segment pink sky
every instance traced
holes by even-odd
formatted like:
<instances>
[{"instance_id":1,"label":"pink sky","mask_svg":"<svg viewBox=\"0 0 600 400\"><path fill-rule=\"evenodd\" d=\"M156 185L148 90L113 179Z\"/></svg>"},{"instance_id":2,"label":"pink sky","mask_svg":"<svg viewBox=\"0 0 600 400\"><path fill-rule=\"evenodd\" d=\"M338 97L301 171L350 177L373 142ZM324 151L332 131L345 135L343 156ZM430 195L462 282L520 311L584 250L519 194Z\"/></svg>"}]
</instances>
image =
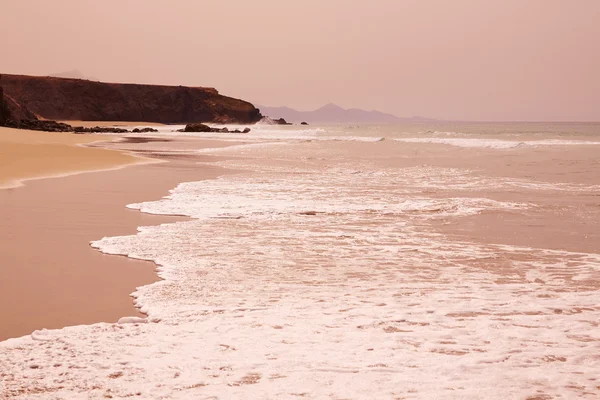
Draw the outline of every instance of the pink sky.
<instances>
[{"instance_id":1,"label":"pink sky","mask_svg":"<svg viewBox=\"0 0 600 400\"><path fill-rule=\"evenodd\" d=\"M600 120L600 0L288 0L111 0L93 1L71 0L31 0L27 1L3 1L0 7L0 72L44 75L76 69L88 76L107 81L215 86L222 93L266 105L286 105L299 109L313 109L331 101L345 107L376 109L402 116L418 115L451 119L490 120Z\"/></svg>"}]
</instances>

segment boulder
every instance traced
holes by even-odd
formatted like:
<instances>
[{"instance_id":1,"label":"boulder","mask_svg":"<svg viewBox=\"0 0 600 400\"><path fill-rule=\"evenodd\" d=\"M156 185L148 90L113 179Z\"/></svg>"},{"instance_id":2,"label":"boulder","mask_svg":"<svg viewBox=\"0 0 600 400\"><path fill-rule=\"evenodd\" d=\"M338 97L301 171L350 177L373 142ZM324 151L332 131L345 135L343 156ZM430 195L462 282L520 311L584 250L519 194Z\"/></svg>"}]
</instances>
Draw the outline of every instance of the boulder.
<instances>
[{"instance_id":1,"label":"boulder","mask_svg":"<svg viewBox=\"0 0 600 400\"><path fill-rule=\"evenodd\" d=\"M306 122L301 122L301 125L310 125Z\"/></svg>"},{"instance_id":2,"label":"boulder","mask_svg":"<svg viewBox=\"0 0 600 400\"><path fill-rule=\"evenodd\" d=\"M250 133L251 131L251 129L247 127L241 132L244 133Z\"/></svg>"},{"instance_id":3,"label":"boulder","mask_svg":"<svg viewBox=\"0 0 600 400\"><path fill-rule=\"evenodd\" d=\"M135 133L145 133L154 132L158 132L158 130L153 128L147 127L145 128L140 129L138 128L134 128L132 132Z\"/></svg>"},{"instance_id":4,"label":"boulder","mask_svg":"<svg viewBox=\"0 0 600 400\"><path fill-rule=\"evenodd\" d=\"M208 126L204 124L198 123L194 123L196 124L188 124L183 131L186 132L213 132L214 130Z\"/></svg>"},{"instance_id":5,"label":"boulder","mask_svg":"<svg viewBox=\"0 0 600 400\"><path fill-rule=\"evenodd\" d=\"M273 120L275 124L280 125L292 125L292 123L288 123L284 118L278 118L280 119L275 119Z\"/></svg>"}]
</instances>

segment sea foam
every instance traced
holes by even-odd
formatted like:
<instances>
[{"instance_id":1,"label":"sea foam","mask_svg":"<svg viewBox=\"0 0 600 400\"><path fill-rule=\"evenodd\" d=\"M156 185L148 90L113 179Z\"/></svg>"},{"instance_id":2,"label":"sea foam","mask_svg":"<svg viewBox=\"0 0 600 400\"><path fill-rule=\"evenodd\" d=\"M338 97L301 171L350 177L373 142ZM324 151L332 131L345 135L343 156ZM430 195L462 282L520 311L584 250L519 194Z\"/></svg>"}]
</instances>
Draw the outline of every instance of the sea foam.
<instances>
[{"instance_id":1,"label":"sea foam","mask_svg":"<svg viewBox=\"0 0 600 400\"><path fill-rule=\"evenodd\" d=\"M449 145L466 148L479 148L502 149L512 149L521 147L540 146L579 146L600 145L600 141L568 140L560 140L556 139L548 140L529 140L525 141L505 140L486 138L472 138L424 137L412 137L408 138L394 138L395 141L407 143L419 143L440 144Z\"/></svg>"},{"instance_id":2,"label":"sea foam","mask_svg":"<svg viewBox=\"0 0 600 400\"><path fill-rule=\"evenodd\" d=\"M105 253L155 261L161 281L138 288L134 295L136 303L148 316L147 320L126 319L124 324L99 324L39 332L0 344L0 362L4 394L30 399L127 397L184 399L195 398L410 398L465 399L548 398L552 397L591 398L597 391L597 372L600 368L597 322L600 316L594 284L600 279L600 255L463 241L439 233L433 226L487 211L526 212L536 204L504 201L470 194L475 178L483 188L502 188L507 182L463 169L434 167L376 168L364 159L348 160L319 142L312 146L254 146L230 149L231 154L247 153L217 164L247 172L207 181L181 183L162 200L128 205L145 213L189 215L192 220L141 228L136 235L103 238L91 244ZM273 162L273 151L281 158L284 162Z\"/></svg>"}]
</instances>

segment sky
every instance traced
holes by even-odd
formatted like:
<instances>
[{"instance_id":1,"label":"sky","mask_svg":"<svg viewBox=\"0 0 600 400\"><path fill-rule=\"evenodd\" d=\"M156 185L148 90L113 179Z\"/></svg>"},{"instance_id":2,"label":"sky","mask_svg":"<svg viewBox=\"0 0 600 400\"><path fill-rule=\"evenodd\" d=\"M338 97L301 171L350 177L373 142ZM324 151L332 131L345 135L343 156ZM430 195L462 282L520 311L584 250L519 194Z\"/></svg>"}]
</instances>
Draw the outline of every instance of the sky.
<instances>
[{"instance_id":1,"label":"sky","mask_svg":"<svg viewBox=\"0 0 600 400\"><path fill-rule=\"evenodd\" d=\"M331 101L345 108L374 109L402 116L421 116L457 120L600 121L600 0L195 0L26 0L0 0L0 73L46 75L77 69L87 76L106 81L215 87L223 94L270 106L286 106L309 111Z\"/></svg>"}]
</instances>

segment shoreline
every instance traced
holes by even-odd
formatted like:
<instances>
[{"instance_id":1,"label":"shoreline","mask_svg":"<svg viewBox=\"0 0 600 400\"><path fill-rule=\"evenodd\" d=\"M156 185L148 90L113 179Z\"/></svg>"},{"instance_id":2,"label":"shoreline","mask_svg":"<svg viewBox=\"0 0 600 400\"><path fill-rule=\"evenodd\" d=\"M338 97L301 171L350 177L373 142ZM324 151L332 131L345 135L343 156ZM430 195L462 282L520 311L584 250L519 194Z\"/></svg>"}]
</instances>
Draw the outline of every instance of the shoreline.
<instances>
[{"instance_id":1,"label":"shoreline","mask_svg":"<svg viewBox=\"0 0 600 400\"><path fill-rule=\"evenodd\" d=\"M24 130L0 127L0 190L22 187L25 182L40 179L60 178L83 173L107 171L119 169L134 165L161 162L147 157L129 152L105 148L101 144L118 141L122 136L100 138L89 135L75 135L71 133L45 132Z\"/></svg>"},{"instance_id":2,"label":"shoreline","mask_svg":"<svg viewBox=\"0 0 600 400\"><path fill-rule=\"evenodd\" d=\"M119 141L105 141L95 137L85 137L90 141L71 145L79 150L94 150L148 161L110 167L99 170L72 170L61 176L36 176L20 179L20 186L0 190L0 220L4 228L0 233L0 266L2 275L8 277L0 282L0 341L21 337L39 329L59 329L69 326L115 321L124 316L143 316L135 306L132 294L137 288L160 280L156 272L157 266L152 262L107 255L90 246L90 242L106 237L133 234L140 227L187 220L186 217L150 215L126 208L127 204L157 199L167 195L168 191L183 181L211 179L226 173L223 169L207 165L197 166L196 162L207 157L151 156L151 152L137 157L135 149L141 150L151 142L123 143L124 149L119 149ZM195 146L202 147L203 141L194 141ZM214 143L207 143L204 147L214 147ZM235 143L221 143L227 146ZM93 147L85 147L93 142Z\"/></svg>"}]
</instances>

